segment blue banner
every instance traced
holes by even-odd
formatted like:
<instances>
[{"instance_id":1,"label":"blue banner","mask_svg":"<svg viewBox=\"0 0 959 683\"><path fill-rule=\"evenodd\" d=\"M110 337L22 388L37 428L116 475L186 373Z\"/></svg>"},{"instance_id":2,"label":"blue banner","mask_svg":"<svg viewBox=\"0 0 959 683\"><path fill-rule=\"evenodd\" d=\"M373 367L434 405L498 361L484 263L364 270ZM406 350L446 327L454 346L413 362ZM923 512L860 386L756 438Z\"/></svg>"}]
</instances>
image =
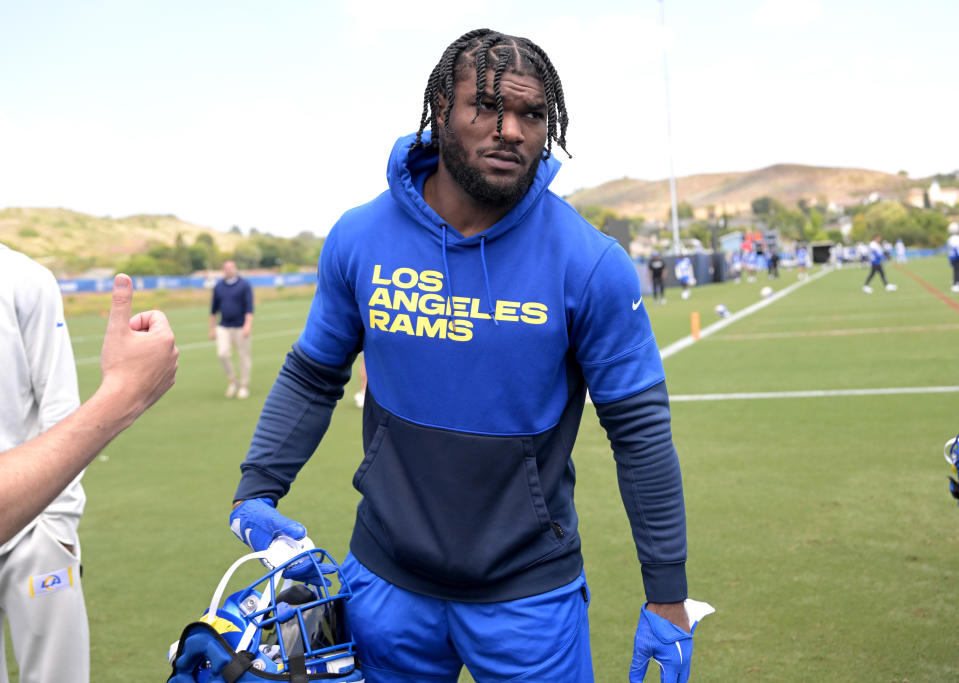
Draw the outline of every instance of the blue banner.
<instances>
[{"instance_id":1,"label":"blue banner","mask_svg":"<svg viewBox=\"0 0 959 683\"><path fill-rule=\"evenodd\" d=\"M173 276L132 276L135 290L151 290L164 289L171 290L194 289L212 289L219 278L215 277ZM316 272L299 272L295 273L283 273L264 275L243 276L254 288L263 287L281 287L307 285L315 286L317 281ZM59 281L61 293L108 292L112 291L113 277L94 279L72 279Z\"/></svg>"}]
</instances>

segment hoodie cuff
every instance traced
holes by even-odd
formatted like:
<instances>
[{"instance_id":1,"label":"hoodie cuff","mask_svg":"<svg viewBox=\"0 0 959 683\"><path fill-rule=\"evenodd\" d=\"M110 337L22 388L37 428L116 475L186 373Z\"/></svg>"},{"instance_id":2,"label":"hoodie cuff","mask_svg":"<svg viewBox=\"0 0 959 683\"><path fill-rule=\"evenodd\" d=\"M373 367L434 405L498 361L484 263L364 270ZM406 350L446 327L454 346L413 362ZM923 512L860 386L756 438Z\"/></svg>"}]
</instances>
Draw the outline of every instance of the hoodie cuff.
<instances>
[{"instance_id":1,"label":"hoodie cuff","mask_svg":"<svg viewBox=\"0 0 959 683\"><path fill-rule=\"evenodd\" d=\"M642 575L647 601L657 603L669 603L680 602L688 598L685 562L673 564L642 564Z\"/></svg>"}]
</instances>

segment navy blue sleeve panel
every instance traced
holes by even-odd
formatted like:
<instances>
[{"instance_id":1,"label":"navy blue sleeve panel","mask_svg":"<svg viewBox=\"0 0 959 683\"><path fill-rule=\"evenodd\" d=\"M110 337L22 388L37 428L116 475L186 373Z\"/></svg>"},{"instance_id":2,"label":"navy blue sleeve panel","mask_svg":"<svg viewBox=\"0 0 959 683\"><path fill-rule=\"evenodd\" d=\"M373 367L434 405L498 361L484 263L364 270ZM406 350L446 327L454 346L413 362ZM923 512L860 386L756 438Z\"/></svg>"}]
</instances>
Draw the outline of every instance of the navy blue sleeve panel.
<instances>
[{"instance_id":1,"label":"navy blue sleeve panel","mask_svg":"<svg viewBox=\"0 0 959 683\"><path fill-rule=\"evenodd\" d=\"M669 403L664 381L640 393L615 402L595 405L596 411L611 443L616 463L620 490L629 520L641 565L647 600L654 602L679 602L688 596L685 570L686 554L686 529L682 482L678 458L671 438Z\"/></svg>"},{"instance_id":2,"label":"navy blue sleeve panel","mask_svg":"<svg viewBox=\"0 0 959 683\"><path fill-rule=\"evenodd\" d=\"M344 365L335 367L315 362L295 344L286 359L263 407L246 459L241 465L241 479L234 497L234 501L260 497L270 498L275 501L287 493L292 482L302 467L311 456L328 427L336 403L343 395L343 387L350 378L351 366L356 354L350 355Z\"/></svg>"},{"instance_id":3,"label":"navy blue sleeve panel","mask_svg":"<svg viewBox=\"0 0 959 683\"><path fill-rule=\"evenodd\" d=\"M248 282L244 280L245 290L244 295L245 310L245 314L250 314L254 313L254 304L252 287Z\"/></svg>"},{"instance_id":4,"label":"navy blue sleeve panel","mask_svg":"<svg viewBox=\"0 0 959 683\"><path fill-rule=\"evenodd\" d=\"M365 321L361 319L349 270L356 266L349 260L353 257L348 249L341 250L339 244L344 229L341 222L335 225L326 238L321 255L317 274L318 280L317 287L305 327L298 341L301 350L316 362L336 367L344 366L351 353L355 355L362 340Z\"/></svg>"},{"instance_id":5,"label":"navy blue sleeve panel","mask_svg":"<svg viewBox=\"0 0 959 683\"><path fill-rule=\"evenodd\" d=\"M622 248L612 240L610 245L599 259L583 289L582 295L572 311L570 337L592 398L595 403L613 402L638 393L664 380L665 376L661 358L641 296L640 281L635 266Z\"/></svg>"},{"instance_id":6,"label":"navy blue sleeve panel","mask_svg":"<svg viewBox=\"0 0 959 683\"><path fill-rule=\"evenodd\" d=\"M219 283L214 286L211 304L211 315L215 315L220 309L220 292Z\"/></svg>"}]
</instances>

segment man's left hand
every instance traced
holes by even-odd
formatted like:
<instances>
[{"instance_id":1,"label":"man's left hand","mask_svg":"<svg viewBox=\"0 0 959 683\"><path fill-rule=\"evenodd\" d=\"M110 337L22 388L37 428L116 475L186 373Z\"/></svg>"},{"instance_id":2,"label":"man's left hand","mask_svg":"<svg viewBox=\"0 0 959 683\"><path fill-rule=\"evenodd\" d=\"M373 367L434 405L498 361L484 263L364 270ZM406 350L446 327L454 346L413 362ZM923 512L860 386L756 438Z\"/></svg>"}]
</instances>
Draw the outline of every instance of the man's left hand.
<instances>
[{"instance_id":1,"label":"man's left hand","mask_svg":"<svg viewBox=\"0 0 959 683\"><path fill-rule=\"evenodd\" d=\"M640 683L645 676L650 659L656 661L661 666L661 681L683 683L689 679L693 646L693 633L699 621L706 615L716 611L706 603L687 599L685 603L655 604L648 603L643 606L634 641L634 654L629 677L630 683ZM673 621L681 622L682 627ZM683 626L689 626L688 631Z\"/></svg>"}]
</instances>

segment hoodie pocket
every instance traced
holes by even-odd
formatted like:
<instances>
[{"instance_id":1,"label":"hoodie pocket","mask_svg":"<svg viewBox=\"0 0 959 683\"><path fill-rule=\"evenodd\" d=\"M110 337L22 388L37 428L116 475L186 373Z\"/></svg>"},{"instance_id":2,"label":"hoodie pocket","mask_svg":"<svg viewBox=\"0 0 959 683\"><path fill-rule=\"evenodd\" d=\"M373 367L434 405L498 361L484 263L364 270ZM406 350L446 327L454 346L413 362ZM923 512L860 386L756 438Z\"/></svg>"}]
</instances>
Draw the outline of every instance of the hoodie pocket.
<instances>
[{"instance_id":1,"label":"hoodie pocket","mask_svg":"<svg viewBox=\"0 0 959 683\"><path fill-rule=\"evenodd\" d=\"M512 575L558 550L563 536L552 521L546 504L531 438L483 436L422 427L388 415L378 426L362 463L354 477L354 485L364 497L358 514L386 552L405 569L429 575L434 580L456 585L487 584Z\"/></svg>"}]
</instances>

